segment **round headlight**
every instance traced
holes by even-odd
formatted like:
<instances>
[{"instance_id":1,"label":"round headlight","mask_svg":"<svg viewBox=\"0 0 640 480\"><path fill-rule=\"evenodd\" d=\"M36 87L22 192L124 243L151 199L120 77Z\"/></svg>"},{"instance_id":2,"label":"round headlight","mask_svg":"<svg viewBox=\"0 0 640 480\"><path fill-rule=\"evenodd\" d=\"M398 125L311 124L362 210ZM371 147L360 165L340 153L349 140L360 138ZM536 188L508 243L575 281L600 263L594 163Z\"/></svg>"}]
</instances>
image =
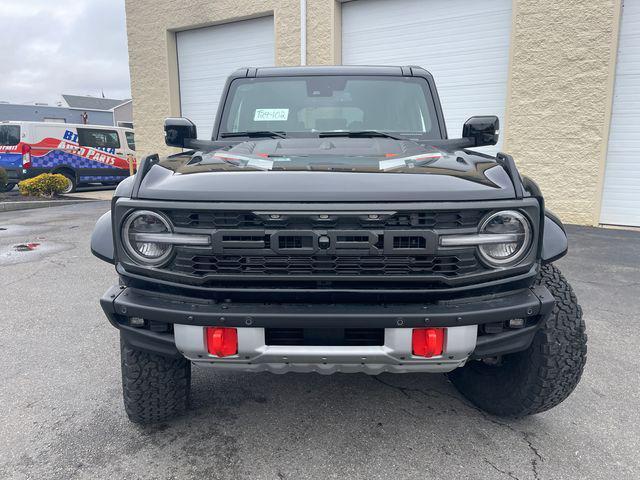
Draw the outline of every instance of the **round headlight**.
<instances>
[{"instance_id":1,"label":"round headlight","mask_svg":"<svg viewBox=\"0 0 640 480\"><path fill-rule=\"evenodd\" d=\"M137 262L145 265L154 266L160 265L171 255L172 249L172 245L168 243L162 243L153 237L158 234L168 234L172 233L172 227L168 220L160 214L150 211L141 210L131 213L126 219L123 225L122 232L122 240L128 254Z\"/></svg>"},{"instance_id":2,"label":"round headlight","mask_svg":"<svg viewBox=\"0 0 640 480\"><path fill-rule=\"evenodd\" d=\"M510 240L479 245L479 251L482 257L485 261L493 266L503 266L515 263L523 257L527 252L530 246L531 240L531 228L529 222L525 216L517 211L501 211L492 214L484 220L480 228L480 234L486 234L503 235Z\"/></svg>"}]
</instances>

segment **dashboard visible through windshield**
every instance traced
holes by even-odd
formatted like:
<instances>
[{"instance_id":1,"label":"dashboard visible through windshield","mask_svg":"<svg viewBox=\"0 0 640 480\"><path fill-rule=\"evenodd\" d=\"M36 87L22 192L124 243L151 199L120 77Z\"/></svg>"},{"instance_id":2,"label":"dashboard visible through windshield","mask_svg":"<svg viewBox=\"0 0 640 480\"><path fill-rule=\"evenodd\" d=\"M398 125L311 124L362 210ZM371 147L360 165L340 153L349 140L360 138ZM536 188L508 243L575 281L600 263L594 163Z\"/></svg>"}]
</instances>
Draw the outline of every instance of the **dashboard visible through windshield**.
<instances>
[{"instance_id":1,"label":"dashboard visible through windshield","mask_svg":"<svg viewBox=\"0 0 640 480\"><path fill-rule=\"evenodd\" d=\"M305 77L243 78L234 80L230 87L223 111L219 132L220 137L264 136L283 137L314 137L333 132L372 132L394 134L419 140L438 139L442 138L436 114L434 102L427 82L423 78L380 76L309 76Z\"/></svg>"}]
</instances>

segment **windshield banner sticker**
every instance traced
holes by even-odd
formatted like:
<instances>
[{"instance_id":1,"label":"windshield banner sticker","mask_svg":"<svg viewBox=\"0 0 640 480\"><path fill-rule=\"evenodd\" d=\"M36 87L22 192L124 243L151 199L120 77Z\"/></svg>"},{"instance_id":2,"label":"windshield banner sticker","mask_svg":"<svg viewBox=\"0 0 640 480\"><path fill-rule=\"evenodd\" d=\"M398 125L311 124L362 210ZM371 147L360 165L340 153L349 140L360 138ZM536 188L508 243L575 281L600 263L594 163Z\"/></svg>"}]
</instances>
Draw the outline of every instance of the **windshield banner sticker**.
<instances>
[{"instance_id":1,"label":"windshield banner sticker","mask_svg":"<svg viewBox=\"0 0 640 480\"><path fill-rule=\"evenodd\" d=\"M288 119L289 109L256 109L254 116L254 121L285 121Z\"/></svg>"}]
</instances>

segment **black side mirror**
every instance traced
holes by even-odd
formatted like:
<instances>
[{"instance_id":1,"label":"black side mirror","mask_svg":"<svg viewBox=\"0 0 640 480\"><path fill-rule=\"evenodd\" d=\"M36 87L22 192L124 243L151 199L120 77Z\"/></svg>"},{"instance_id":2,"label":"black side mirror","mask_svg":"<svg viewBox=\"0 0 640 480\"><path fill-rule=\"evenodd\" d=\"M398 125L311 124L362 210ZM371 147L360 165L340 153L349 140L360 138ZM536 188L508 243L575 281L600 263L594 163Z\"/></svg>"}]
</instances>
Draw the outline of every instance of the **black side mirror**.
<instances>
[{"instance_id":1,"label":"black side mirror","mask_svg":"<svg viewBox=\"0 0 640 480\"><path fill-rule=\"evenodd\" d=\"M195 140L197 137L197 129L195 124L189 119L182 117L174 117L165 119L164 125L165 137L165 143L169 146L183 148L187 148L189 140Z\"/></svg>"},{"instance_id":2,"label":"black side mirror","mask_svg":"<svg viewBox=\"0 0 640 480\"><path fill-rule=\"evenodd\" d=\"M468 119L463 126L463 137L471 139L474 143L473 147L477 147L489 145L496 145L499 137L499 119L495 116L475 116Z\"/></svg>"}]
</instances>

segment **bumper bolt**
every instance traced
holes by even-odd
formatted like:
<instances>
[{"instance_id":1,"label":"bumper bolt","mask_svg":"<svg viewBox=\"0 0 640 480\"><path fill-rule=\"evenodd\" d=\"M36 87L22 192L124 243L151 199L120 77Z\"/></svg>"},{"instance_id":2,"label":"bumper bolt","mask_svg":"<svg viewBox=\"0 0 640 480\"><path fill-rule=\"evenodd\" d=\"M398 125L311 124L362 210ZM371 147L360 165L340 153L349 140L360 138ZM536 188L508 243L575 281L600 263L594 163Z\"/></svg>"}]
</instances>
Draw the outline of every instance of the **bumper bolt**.
<instances>
[{"instance_id":1,"label":"bumper bolt","mask_svg":"<svg viewBox=\"0 0 640 480\"><path fill-rule=\"evenodd\" d=\"M533 309L529 308L527 311L527 315L532 315L533 313Z\"/></svg>"},{"instance_id":2,"label":"bumper bolt","mask_svg":"<svg viewBox=\"0 0 640 480\"><path fill-rule=\"evenodd\" d=\"M249 326L253 324L253 319L250 317L248 317L247 319L246 317L245 324Z\"/></svg>"},{"instance_id":3,"label":"bumper bolt","mask_svg":"<svg viewBox=\"0 0 640 480\"><path fill-rule=\"evenodd\" d=\"M400 326L404 325L404 320L401 318L397 319L397 322L396 322L398 326Z\"/></svg>"}]
</instances>

